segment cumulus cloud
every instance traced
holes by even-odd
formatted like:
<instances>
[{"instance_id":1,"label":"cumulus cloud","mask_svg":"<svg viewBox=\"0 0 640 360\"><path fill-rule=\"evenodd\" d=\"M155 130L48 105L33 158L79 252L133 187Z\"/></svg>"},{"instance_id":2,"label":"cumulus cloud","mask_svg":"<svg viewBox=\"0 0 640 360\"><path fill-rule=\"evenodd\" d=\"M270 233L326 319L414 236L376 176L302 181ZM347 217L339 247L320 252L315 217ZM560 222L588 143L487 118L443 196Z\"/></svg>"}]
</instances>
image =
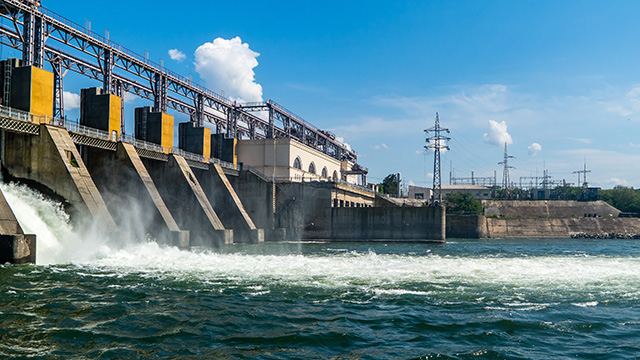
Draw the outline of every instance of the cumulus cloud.
<instances>
[{"instance_id":1,"label":"cumulus cloud","mask_svg":"<svg viewBox=\"0 0 640 360\"><path fill-rule=\"evenodd\" d=\"M63 96L64 106L65 110L72 110L80 108L81 96L78 94L65 91L63 92Z\"/></svg>"},{"instance_id":2,"label":"cumulus cloud","mask_svg":"<svg viewBox=\"0 0 640 360\"><path fill-rule=\"evenodd\" d=\"M260 54L251 50L247 43L242 43L241 37L236 37L229 40L217 38L212 42L208 42L195 49L195 67L200 76L206 80L209 88L222 90L239 100L250 101L262 101L262 86L255 82L255 74L253 70L258 64L257 58Z\"/></svg>"},{"instance_id":3,"label":"cumulus cloud","mask_svg":"<svg viewBox=\"0 0 640 360\"><path fill-rule=\"evenodd\" d=\"M172 49L168 51L168 53L171 59L178 62L181 62L186 59L186 55L182 52L177 49Z\"/></svg>"},{"instance_id":4,"label":"cumulus cloud","mask_svg":"<svg viewBox=\"0 0 640 360\"><path fill-rule=\"evenodd\" d=\"M389 149L388 145L387 145L384 143L383 143L379 145L378 144L374 145L373 148L375 150L385 149Z\"/></svg>"},{"instance_id":5,"label":"cumulus cloud","mask_svg":"<svg viewBox=\"0 0 640 360\"><path fill-rule=\"evenodd\" d=\"M489 131L483 135L483 138L486 143L493 144L498 146L502 146L506 143L507 144L511 144L513 143L511 135L507 132L507 126L505 120L499 123L493 120L489 120Z\"/></svg>"},{"instance_id":6,"label":"cumulus cloud","mask_svg":"<svg viewBox=\"0 0 640 360\"><path fill-rule=\"evenodd\" d=\"M533 142L528 148L528 154L531 156L536 156L541 150L542 152L542 148L540 144Z\"/></svg>"}]
</instances>

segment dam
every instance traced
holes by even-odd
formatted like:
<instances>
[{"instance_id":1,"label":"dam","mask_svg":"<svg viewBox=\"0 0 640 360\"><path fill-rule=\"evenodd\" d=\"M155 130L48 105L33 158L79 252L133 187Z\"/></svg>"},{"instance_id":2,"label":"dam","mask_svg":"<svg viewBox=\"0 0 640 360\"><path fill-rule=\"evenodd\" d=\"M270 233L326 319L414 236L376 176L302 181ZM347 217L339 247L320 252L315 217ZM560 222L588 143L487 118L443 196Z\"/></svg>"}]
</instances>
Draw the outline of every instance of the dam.
<instances>
[{"instance_id":1,"label":"dam","mask_svg":"<svg viewBox=\"0 0 640 360\"><path fill-rule=\"evenodd\" d=\"M0 43L21 53L22 57L0 60L0 150L3 180L22 183L63 204L75 227L90 227L114 239L133 229L162 243L180 247L202 246L216 247L240 243L293 240L332 241L445 241L445 213L442 207L406 208L389 207L366 181L367 169L358 163L357 153L341 142L330 132L317 128L276 102L242 103L230 100L142 56L55 13L34 0L1 0L0 5ZM0 197L0 262L34 262L38 234L24 234L7 201ZM64 109L64 76L69 70L96 82L96 86L80 89L80 117L78 122L66 120ZM135 124L133 133L127 133L125 126L125 96L127 92L149 101L150 105L133 109ZM177 123L174 114L188 114L189 122ZM139 215L132 221L132 211Z\"/></svg>"}]
</instances>

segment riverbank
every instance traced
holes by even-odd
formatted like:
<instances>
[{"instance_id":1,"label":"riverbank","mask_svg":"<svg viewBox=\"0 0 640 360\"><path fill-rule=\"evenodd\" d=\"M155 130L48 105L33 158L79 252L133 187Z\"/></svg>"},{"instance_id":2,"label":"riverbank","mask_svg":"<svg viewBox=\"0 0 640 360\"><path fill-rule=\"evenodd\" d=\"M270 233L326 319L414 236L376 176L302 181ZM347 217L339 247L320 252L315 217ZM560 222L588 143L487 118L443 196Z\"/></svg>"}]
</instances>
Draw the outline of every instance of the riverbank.
<instances>
[{"instance_id":1,"label":"riverbank","mask_svg":"<svg viewBox=\"0 0 640 360\"><path fill-rule=\"evenodd\" d=\"M484 215L447 215L447 238L526 238L530 237L545 238L571 238L573 234L640 234L640 218L625 218L617 217L620 211L602 201L590 202L564 201L483 201Z\"/></svg>"}]
</instances>

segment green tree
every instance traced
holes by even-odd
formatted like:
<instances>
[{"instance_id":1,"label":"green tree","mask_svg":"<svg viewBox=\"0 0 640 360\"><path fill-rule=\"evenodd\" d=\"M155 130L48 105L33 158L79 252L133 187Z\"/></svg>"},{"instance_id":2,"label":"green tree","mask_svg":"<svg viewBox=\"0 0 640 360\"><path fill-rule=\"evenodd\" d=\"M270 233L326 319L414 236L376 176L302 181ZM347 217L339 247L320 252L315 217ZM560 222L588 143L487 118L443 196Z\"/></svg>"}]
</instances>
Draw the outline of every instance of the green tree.
<instances>
[{"instance_id":1,"label":"green tree","mask_svg":"<svg viewBox=\"0 0 640 360\"><path fill-rule=\"evenodd\" d=\"M388 194L394 196L396 196L398 192L398 179L397 174L388 174L383 180L382 185L381 183L382 189L382 193L384 194Z\"/></svg>"},{"instance_id":2,"label":"green tree","mask_svg":"<svg viewBox=\"0 0 640 360\"><path fill-rule=\"evenodd\" d=\"M470 193L464 192L454 193L448 195L445 199L446 208L448 213L478 213L482 212L483 208L481 202L475 199Z\"/></svg>"},{"instance_id":3,"label":"green tree","mask_svg":"<svg viewBox=\"0 0 640 360\"><path fill-rule=\"evenodd\" d=\"M635 190L631 187L619 186L609 190L602 190L600 198L619 210L625 212L640 212L640 195L637 190Z\"/></svg>"},{"instance_id":4,"label":"green tree","mask_svg":"<svg viewBox=\"0 0 640 360\"><path fill-rule=\"evenodd\" d=\"M565 200L578 200L580 197L584 189L582 187L568 186L558 186L551 190L552 199Z\"/></svg>"}]
</instances>

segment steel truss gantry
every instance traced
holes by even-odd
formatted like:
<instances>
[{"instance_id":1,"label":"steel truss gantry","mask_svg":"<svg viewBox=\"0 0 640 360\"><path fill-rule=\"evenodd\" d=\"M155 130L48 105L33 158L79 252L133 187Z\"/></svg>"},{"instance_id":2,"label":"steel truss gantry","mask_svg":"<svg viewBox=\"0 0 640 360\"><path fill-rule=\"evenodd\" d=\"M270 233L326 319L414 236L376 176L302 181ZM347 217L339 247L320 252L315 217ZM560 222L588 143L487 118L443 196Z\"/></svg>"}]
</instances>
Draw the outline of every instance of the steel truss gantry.
<instances>
[{"instance_id":1,"label":"steel truss gantry","mask_svg":"<svg viewBox=\"0 0 640 360\"><path fill-rule=\"evenodd\" d=\"M0 43L22 52L22 64L44 68L46 61L50 64L54 73L55 92L54 99L54 116L64 116L62 80L65 73L69 70L101 82L103 92L124 97L125 91L153 102L154 111L166 111L172 109L189 115L192 122L202 127L205 122L215 125L216 131L238 139L288 138L294 139L337 159L357 162L357 154L329 133L318 129L278 104L268 100L262 103L236 103L220 95L149 60L148 56L142 56L41 6L38 0L0 0L0 18L8 20L8 24L3 20L0 26ZM255 111L264 111L269 113L268 121L251 113ZM276 120L282 126L276 127Z\"/></svg>"}]
</instances>

